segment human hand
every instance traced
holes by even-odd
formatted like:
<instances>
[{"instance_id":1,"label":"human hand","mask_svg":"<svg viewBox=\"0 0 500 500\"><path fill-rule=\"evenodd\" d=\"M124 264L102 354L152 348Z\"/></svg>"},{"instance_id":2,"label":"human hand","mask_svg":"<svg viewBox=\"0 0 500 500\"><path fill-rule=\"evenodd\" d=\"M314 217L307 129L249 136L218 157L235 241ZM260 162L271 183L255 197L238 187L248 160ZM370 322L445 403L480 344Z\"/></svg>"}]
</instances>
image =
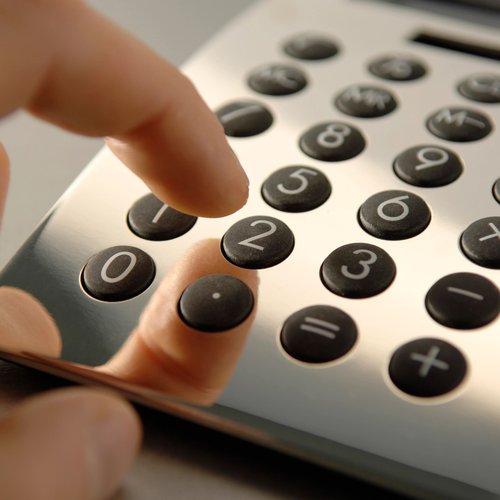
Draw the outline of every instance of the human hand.
<instances>
[{"instance_id":1,"label":"human hand","mask_svg":"<svg viewBox=\"0 0 500 500\"><path fill-rule=\"evenodd\" d=\"M150 50L77 0L44 0L18 1L0 0L0 62L4 75L0 101L0 117L22 107L41 118L74 132L92 136L108 136L108 145L149 187L160 199L182 211L202 216L221 216L235 211L245 202L248 189L246 177L227 144L221 126L185 77ZM140 441L140 423L128 403L109 393L78 388L57 391L22 402L0 421L0 482L3 497L10 499L103 499L114 491L131 463ZM20 290L0 288L0 344L4 350L39 352L57 356L61 348L57 326L36 300ZM139 363L114 362L108 373L122 372L130 366L139 367L130 377L133 381L149 379L148 364L141 370L140 356L147 356L158 345L157 355L163 355L161 344L162 333L188 329L172 317L160 317L154 304L161 300L161 291L173 286L176 290L193 277L208 272L211 265L229 266L219 258L214 243L207 242L203 248L210 258L183 260L161 288L132 338L138 342L126 351ZM0 149L0 210L5 200L8 176L8 161L4 151ZM244 280L255 293L256 279L252 271L236 270L232 273ZM238 349L248 328L250 317L237 331ZM194 381L194 397L214 387L198 387ZM215 381L215 390L219 390L225 376ZM215 349L228 354L222 341ZM163 374L172 377L172 371L168 368ZM233 189L225 190L226 183L231 183ZM140 342L147 336L149 344Z\"/></svg>"}]
</instances>

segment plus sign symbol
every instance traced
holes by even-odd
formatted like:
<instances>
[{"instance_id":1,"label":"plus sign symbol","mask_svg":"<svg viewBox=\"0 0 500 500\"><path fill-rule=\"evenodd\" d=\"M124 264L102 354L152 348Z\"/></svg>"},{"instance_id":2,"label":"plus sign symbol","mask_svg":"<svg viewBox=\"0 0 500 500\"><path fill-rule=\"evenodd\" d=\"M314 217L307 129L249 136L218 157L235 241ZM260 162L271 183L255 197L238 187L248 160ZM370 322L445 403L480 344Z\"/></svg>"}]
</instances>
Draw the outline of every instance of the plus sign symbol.
<instances>
[{"instance_id":1,"label":"plus sign symbol","mask_svg":"<svg viewBox=\"0 0 500 500\"><path fill-rule=\"evenodd\" d=\"M467 370L467 363L462 353L454 346L440 339L430 338L422 338L410 342L397 349L392 356L389 367L390 378L397 388L409 395L424 398L441 396L452 391L462 384L465 378Z\"/></svg>"}]
</instances>

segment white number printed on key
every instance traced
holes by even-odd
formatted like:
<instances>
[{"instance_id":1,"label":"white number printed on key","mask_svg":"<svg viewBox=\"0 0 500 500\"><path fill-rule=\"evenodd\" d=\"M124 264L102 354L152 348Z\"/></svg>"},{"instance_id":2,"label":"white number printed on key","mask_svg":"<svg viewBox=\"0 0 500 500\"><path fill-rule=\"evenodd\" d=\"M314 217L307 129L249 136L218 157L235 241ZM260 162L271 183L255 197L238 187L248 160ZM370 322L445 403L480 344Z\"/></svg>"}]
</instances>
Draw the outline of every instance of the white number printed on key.
<instances>
[{"instance_id":1,"label":"white number printed on key","mask_svg":"<svg viewBox=\"0 0 500 500\"><path fill-rule=\"evenodd\" d=\"M252 242L256 240L265 238L271 235L276 232L277 226L273 222L265 220L256 220L249 225L253 227L260 224L269 226L269 230L257 235L256 235L237 243L240 245L245 246L256 249L260 251L264 251L265 247L252 243Z\"/></svg>"},{"instance_id":2,"label":"white number printed on key","mask_svg":"<svg viewBox=\"0 0 500 500\"><path fill-rule=\"evenodd\" d=\"M385 220L394 222L402 220L408 216L409 212L409 206L401 200L409 199L409 195L403 195L401 196L386 200L379 205L377 209L377 213L379 217ZM396 204L402 207L402 213L396 216L391 216L384 213L384 208L391 204Z\"/></svg>"},{"instance_id":3,"label":"white number printed on key","mask_svg":"<svg viewBox=\"0 0 500 500\"><path fill-rule=\"evenodd\" d=\"M377 255L373 251L365 249L358 249L352 252L357 255L363 253L369 255L369 258L365 260L360 260L358 264L362 266L362 271L358 273L354 273L350 272L347 265L341 265L341 273L346 277L350 279L359 280L366 278L369 274L371 269L370 265L375 263L377 260Z\"/></svg>"},{"instance_id":4,"label":"white number printed on key","mask_svg":"<svg viewBox=\"0 0 500 500\"><path fill-rule=\"evenodd\" d=\"M417 155L417 159L421 162L415 166L415 170L418 171L431 167L439 166L445 164L449 159L449 154L445 151L439 148L435 147L427 147L420 149ZM425 157L430 154L438 155L438 158L433 160L427 157Z\"/></svg>"},{"instance_id":5,"label":"white number printed on key","mask_svg":"<svg viewBox=\"0 0 500 500\"><path fill-rule=\"evenodd\" d=\"M277 189L283 193L293 195L299 194L306 190L309 184L308 180L304 175L311 175L316 176L318 172L305 168L300 168L289 175L290 178L298 179L300 180L300 184L297 188L293 189L286 188L283 183L277 184Z\"/></svg>"},{"instance_id":6,"label":"white number printed on key","mask_svg":"<svg viewBox=\"0 0 500 500\"><path fill-rule=\"evenodd\" d=\"M324 131L319 134L317 138L317 143L322 147L330 149L334 149L339 147L343 145L345 141L345 137L347 137L351 132L350 128L343 124L331 124L326 127Z\"/></svg>"},{"instance_id":7,"label":"white number printed on key","mask_svg":"<svg viewBox=\"0 0 500 500\"><path fill-rule=\"evenodd\" d=\"M133 253L125 251L121 251L123 252L118 252L110 257L105 263L101 271L101 278L104 282L112 284L116 283L126 278L135 266L137 261L137 257ZM110 266L114 260L121 256L126 256L130 258L130 262L126 269L122 273L115 277L109 277L107 273Z\"/></svg>"}]
</instances>

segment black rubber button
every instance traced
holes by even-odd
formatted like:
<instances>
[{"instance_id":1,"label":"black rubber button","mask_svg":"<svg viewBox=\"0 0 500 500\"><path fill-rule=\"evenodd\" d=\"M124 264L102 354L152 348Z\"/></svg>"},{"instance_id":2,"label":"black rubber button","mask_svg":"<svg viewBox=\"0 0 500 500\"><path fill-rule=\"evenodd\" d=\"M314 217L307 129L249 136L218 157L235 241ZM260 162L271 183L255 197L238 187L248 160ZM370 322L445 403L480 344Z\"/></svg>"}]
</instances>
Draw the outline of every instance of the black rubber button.
<instances>
[{"instance_id":1,"label":"black rubber button","mask_svg":"<svg viewBox=\"0 0 500 500\"><path fill-rule=\"evenodd\" d=\"M143 251L137 248L129 246L115 246L102 251L91 257L83 269L81 276L82 286L92 297L104 301L123 301L138 295L148 288L155 276L155 264L151 257Z\"/></svg>"},{"instance_id":2,"label":"black rubber button","mask_svg":"<svg viewBox=\"0 0 500 500\"><path fill-rule=\"evenodd\" d=\"M442 340L433 338L422 338L410 342L400 347L392 356L389 367L389 374L392 381L400 390L413 396L422 397L434 397L446 394L458 387L465 377L467 370L467 363L461 352L452 345Z\"/></svg>"},{"instance_id":3,"label":"black rubber button","mask_svg":"<svg viewBox=\"0 0 500 500\"><path fill-rule=\"evenodd\" d=\"M166 205L152 194L148 194L136 201L130 209L127 217L127 221L130 229L138 236L145 239L159 241L174 239L188 232L194 225L197 219L196 217L182 213Z\"/></svg>"},{"instance_id":4,"label":"black rubber button","mask_svg":"<svg viewBox=\"0 0 500 500\"><path fill-rule=\"evenodd\" d=\"M205 332L221 332L235 327L242 323L250 314L253 308L254 302L253 294L246 284L234 277L226 275L208 275L200 278L188 286L182 294L178 306L179 314L182 320L192 328Z\"/></svg>"},{"instance_id":5,"label":"black rubber button","mask_svg":"<svg viewBox=\"0 0 500 500\"><path fill-rule=\"evenodd\" d=\"M334 41L327 37L322 35L310 33L305 33L293 37L285 43L284 48L285 53L293 57L298 59L311 61L328 59L336 55L339 50L337 45Z\"/></svg>"},{"instance_id":6,"label":"black rubber button","mask_svg":"<svg viewBox=\"0 0 500 500\"><path fill-rule=\"evenodd\" d=\"M340 93L335 99L335 105L342 112L351 116L363 118L374 118L383 116L388 114L395 110L397 106L397 102L392 93L379 87L371 86L353 85Z\"/></svg>"},{"instance_id":7,"label":"black rubber button","mask_svg":"<svg viewBox=\"0 0 500 500\"><path fill-rule=\"evenodd\" d=\"M497 317L500 307L500 294L496 285L483 276L471 273L455 273L443 277L432 286L426 296L425 303L428 311L432 318L444 326L459 329L471 329L483 326L491 322Z\"/></svg>"},{"instance_id":8,"label":"black rubber button","mask_svg":"<svg viewBox=\"0 0 500 500\"><path fill-rule=\"evenodd\" d=\"M240 267L254 269L262 269L277 265L288 257L294 248L294 235L285 223L275 218L267 216L253 216L244 219L232 225L222 238L221 245L222 253L228 261Z\"/></svg>"},{"instance_id":9,"label":"black rubber button","mask_svg":"<svg viewBox=\"0 0 500 500\"><path fill-rule=\"evenodd\" d=\"M426 73L426 68L424 64L412 56L400 55L391 55L381 57L373 61L369 65L369 71L376 76L383 79L394 81L411 81L423 77Z\"/></svg>"},{"instance_id":10,"label":"black rubber button","mask_svg":"<svg viewBox=\"0 0 500 500\"><path fill-rule=\"evenodd\" d=\"M303 212L311 210L323 204L329 197L331 193L331 186L329 180L323 173L316 169L304 166L288 166L280 169L269 176L262 185L262 195L265 201L272 207L285 212Z\"/></svg>"},{"instance_id":11,"label":"black rubber button","mask_svg":"<svg viewBox=\"0 0 500 500\"><path fill-rule=\"evenodd\" d=\"M479 265L487 268L500 269L500 216L484 218L474 222L463 233L461 239L461 246L464 253L470 260Z\"/></svg>"},{"instance_id":12,"label":"black rubber button","mask_svg":"<svg viewBox=\"0 0 500 500\"><path fill-rule=\"evenodd\" d=\"M429 131L438 137L447 140L457 142L466 142L478 140L487 136L492 130L492 125L488 117L483 113L465 108L457 107L446 107L436 112L429 117L426 124Z\"/></svg>"},{"instance_id":13,"label":"black rubber button","mask_svg":"<svg viewBox=\"0 0 500 500\"><path fill-rule=\"evenodd\" d=\"M400 179L409 184L421 187L437 187L449 184L456 180L463 173L463 164L459 157L451 151L440 146L428 145L421 145L410 148L398 155L394 162L393 168L396 174Z\"/></svg>"},{"instance_id":14,"label":"black rubber button","mask_svg":"<svg viewBox=\"0 0 500 500\"><path fill-rule=\"evenodd\" d=\"M430 209L422 198L410 192L397 190L390 190L375 194L364 202L359 211L359 221L362 228L370 234L378 238L390 240L400 240L413 237L425 230L431 219Z\"/></svg>"},{"instance_id":15,"label":"black rubber button","mask_svg":"<svg viewBox=\"0 0 500 500\"><path fill-rule=\"evenodd\" d=\"M484 103L500 103L500 75L488 74L474 74L459 83L458 90L462 95L469 99Z\"/></svg>"},{"instance_id":16,"label":"black rubber button","mask_svg":"<svg viewBox=\"0 0 500 500\"><path fill-rule=\"evenodd\" d=\"M493 186L493 195L497 202L500 203L500 178L498 179L497 179Z\"/></svg>"},{"instance_id":17,"label":"black rubber button","mask_svg":"<svg viewBox=\"0 0 500 500\"><path fill-rule=\"evenodd\" d=\"M321 267L320 273L323 283L329 290L338 295L350 298L361 298L373 296L385 290L393 281L396 273L396 267L394 262L387 252L377 246L365 243L352 243L340 247L335 250L326 258Z\"/></svg>"},{"instance_id":18,"label":"black rubber button","mask_svg":"<svg viewBox=\"0 0 500 500\"><path fill-rule=\"evenodd\" d=\"M310 157L319 160L329 162L336 162L350 159L361 153L365 147L365 139L359 130L352 126L342 122L326 122L314 126L305 132L300 138L299 145L302 151Z\"/></svg>"},{"instance_id":19,"label":"black rubber button","mask_svg":"<svg viewBox=\"0 0 500 500\"><path fill-rule=\"evenodd\" d=\"M285 322L281 331L280 338L282 346L289 355L298 360L310 363L324 363L338 359L347 354L353 347L357 339L357 328L352 318L340 309L325 305L318 305L305 308L291 315Z\"/></svg>"},{"instance_id":20,"label":"black rubber button","mask_svg":"<svg viewBox=\"0 0 500 500\"><path fill-rule=\"evenodd\" d=\"M225 135L233 137L248 137L257 135L267 130L273 123L273 116L267 107L258 102L244 100L246 101L235 101L227 104L216 110L216 114L224 129Z\"/></svg>"},{"instance_id":21,"label":"black rubber button","mask_svg":"<svg viewBox=\"0 0 500 500\"><path fill-rule=\"evenodd\" d=\"M293 94L302 90L307 84L307 79L304 72L295 67L278 64L267 64L259 67L252 71L248 79L248 83L251 88L257 92L267 95L278 96Z\"/></svg>"}]
</instances>

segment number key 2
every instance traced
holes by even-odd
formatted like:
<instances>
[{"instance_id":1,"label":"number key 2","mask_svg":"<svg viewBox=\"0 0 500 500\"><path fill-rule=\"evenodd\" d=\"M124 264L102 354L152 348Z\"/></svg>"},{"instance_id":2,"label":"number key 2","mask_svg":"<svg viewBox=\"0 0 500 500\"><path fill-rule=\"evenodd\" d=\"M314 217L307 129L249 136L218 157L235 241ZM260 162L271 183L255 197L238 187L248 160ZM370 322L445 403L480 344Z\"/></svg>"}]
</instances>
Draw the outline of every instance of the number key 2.
<instances>
[{"instance_id":1,"label":"number key 2","mask_svg":"<svg viewBox=\"0 0 500 500\"><path fill-rule=\"evenodd\" d=\"M294 248L294 235L285 223L275 218L267 216L252 216L235 223L224 235L221 242L221 250L226 259L236 266L252 269L261 269L271 267L278 264L287 258Z\"/></svg>"}]
</instances>

